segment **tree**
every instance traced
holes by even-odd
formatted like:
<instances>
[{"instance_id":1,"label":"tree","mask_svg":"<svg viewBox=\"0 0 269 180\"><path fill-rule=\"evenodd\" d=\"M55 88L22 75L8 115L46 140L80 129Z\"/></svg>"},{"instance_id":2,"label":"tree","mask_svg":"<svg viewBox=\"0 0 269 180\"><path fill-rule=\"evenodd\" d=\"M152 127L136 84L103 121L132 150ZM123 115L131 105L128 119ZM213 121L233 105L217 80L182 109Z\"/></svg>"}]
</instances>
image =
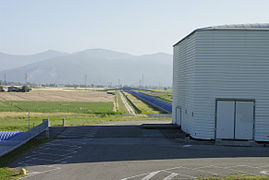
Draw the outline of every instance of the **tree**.
<instances>
[{"instance_id":1,"label":"tree","mask_svg":"<svg viewBox=\"0 0 269 180\"><path fill-rule=\"evenodd\" d=\"M0 86L0 92L4 92L5 91L3 87L4 86Z\"/></svg>"},{"instance_id":2,"label":"tree","mask_svg":"<svg viewBox=\"0 0 269 180\"><path fill-rule=\"evenodd\" d=\"M23 92L27 92L31 91L31 88L25 85L23 87L22 85L21 91Z\"/></svg>"}]
</instances>

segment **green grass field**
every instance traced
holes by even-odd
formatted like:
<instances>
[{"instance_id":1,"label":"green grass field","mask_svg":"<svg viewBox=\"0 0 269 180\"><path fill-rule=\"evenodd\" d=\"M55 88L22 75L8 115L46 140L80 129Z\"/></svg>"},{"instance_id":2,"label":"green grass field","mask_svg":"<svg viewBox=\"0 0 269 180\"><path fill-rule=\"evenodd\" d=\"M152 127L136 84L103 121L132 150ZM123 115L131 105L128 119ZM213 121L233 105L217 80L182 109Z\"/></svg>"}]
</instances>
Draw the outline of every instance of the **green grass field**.
<instances>
[{"instance_id":1,"label":"green grass field","mask_svg":"<svg viewBox=\"0 0 269 180\"><path fill-rule=\"evenodd\" d=\"M247 174L237 173L238 174L234 174L230 176L224 177L220 177L216 176L212 177L204 177L196 178L196 180L269 180L269 176L265 175L251 175Z\"/></svg>"},{"instance_id":2,"label":"green grass field","mask_svg":"<svg viewBox=\"0 0 269 180\"><path fill-rule=\"evenodd\" d=\"M55 102L35 101L0 101L0 112L35 112L50 113L63 112L76 113L105 114L113 114L113 102Z\"/></svg>"},{"instance_id":3,"label":"green grass field","mask_svg":"<svg viewBox=\"0 0 269 180\"><path fill-rule=\"evenodd\" d=\"M129 116L125 106L122 101L118 91L114 92L115 98L114 104L113 102L58 102L36 101L0 101L0 131L18 131L20 132L28 130L28 112L30 112L30 129L34 125L36 126L42 122L42 119L49 119L51 126L62 126L62 119L65 118L65 126L79 126L96 124L113 121L123 121L166 120L170 122L172 118L151 118L144 115ZM31 140L30 142L0 159L0 180L15 179L22 177L18 171L7 167L8 163L29 150L44 142L41 140Z\"/></svg>"},{"instance_id":4,"label":"green grass field","mask_svg":"<svg viewBox=\"0 0 269 180\"><path fill-rule=\"evenodd\" d=\"M62 119L65 118L67 126L78 125L88 125L100 123L109 121L152 120L171 120L171 118L149 118L146 116L127 116L128 112L125 107L121 99L118 91L113 91L115 98L115 102L69 102L37 101L0 101L0 131L28 131L28 116L27 112L30 112L30 126L32 127L37 125L41 123L43 119L50 119L50 126L58 126L62 125ZM134 103L146 113L159 113L144 103L139 101Z\"/></svg>"},{"instance_id":5,"label":"green grass field","mask_svg":"<svg viewBox=\"0 0 269 180\"><path fill-rule=\"evenodd\" d=\"M116 108L117 112L124 114L128 114L129 113L126 108L123 102L122 103L122 99L121 99L119 91L115 91L115 96Z\"/></svg>"},{"instance_id":6,"label":"green grass field","mask_svg":"<svg viewBox=\"0 0 269 180\"><path fill-rule=\"evenodd\" d=\"M92 124L98 121L97 118L101 119L107 115L116 115L122 112L113 112L113 106L114 108L113 102L61 102L21 101L0 101L0 131L28 131L28 117L27 112L30 112L31 121L30 122L32 128L33 124L37 125L41 123L43 119L49 118L52 126L56 125L57 126L61 124L63 118L68 118L67 125L81 125Z\"/></svg>"},{"instance_id":7,"label":"green grass field","mask_svg":"<svg viewBox=\"0 0 269 180\"><path fill-rule=\"evenodd\" d=\"M54 113L43 113L45 114L40 113L34 114L33 112L30 122L32 128L34 122L36 126L42 122L42 119L49 119L51 127L52 126L61 126L62 124L62 119L65 118L66 127L67 126L89 125L96 124L105 122L116 121L127 121L148 120L166 120L171 121L171 118L150 118L146 116L141 115L137 116L123 116L119 114L114 115L96 114L98 115L90 114L75 114L65 113L67 114L61 113L60 114ZM0 131L27 131L28 129L28 119L26 113L13 113L13 115L11 116L0 117Z\"/></svg>"}]
</instances>

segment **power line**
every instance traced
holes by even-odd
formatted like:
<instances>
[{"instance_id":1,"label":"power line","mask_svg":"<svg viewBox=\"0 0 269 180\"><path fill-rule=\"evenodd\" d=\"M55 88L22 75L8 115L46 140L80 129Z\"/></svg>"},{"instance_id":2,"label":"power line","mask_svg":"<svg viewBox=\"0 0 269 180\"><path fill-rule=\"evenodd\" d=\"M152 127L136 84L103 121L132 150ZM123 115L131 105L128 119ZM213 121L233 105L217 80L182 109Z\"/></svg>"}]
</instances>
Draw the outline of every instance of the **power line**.
<instances>
[{"instance_id":1,"label":"power line","mask_svg":"<svg viewBox=\"0 0 269 180\"><path fill-rule=\"evenodd\" d=\"M84 77L85 82L86 83L84 84L86 89L87 85L87 73Z\"/></svg>"},{"instance_id":2,"label":"power line","mask_svg":"<svg viewBox=\"0 0 269 180\"><path fill-rule=\"evenodd\" d=\"M25 84L27 84L27 81L28 77L27 73L25 73Z\"/></svg>"}]
</instances>

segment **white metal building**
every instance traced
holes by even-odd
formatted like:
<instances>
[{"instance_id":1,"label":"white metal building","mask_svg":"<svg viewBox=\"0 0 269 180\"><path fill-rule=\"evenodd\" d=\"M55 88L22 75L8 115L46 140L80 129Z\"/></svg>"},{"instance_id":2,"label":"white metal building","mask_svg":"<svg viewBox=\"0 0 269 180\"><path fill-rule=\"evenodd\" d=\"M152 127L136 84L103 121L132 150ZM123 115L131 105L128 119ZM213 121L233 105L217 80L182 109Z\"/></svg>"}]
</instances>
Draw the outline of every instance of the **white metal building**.
<instances>
[{"instance_id":1,"label":"white metal building","mask_svg":"<svg viewBox=\"0 0 269 180\"><path fill-rule=\"evenodd\" d=\"M184 38L174 45L173 80L173 123L181 125L182 130L194 138L201 139L233 139L263 141L269 141L269 24L247 24L245 25L231 25L219 26L197 29L192 32Z\"/></svg>"}]
</instances>

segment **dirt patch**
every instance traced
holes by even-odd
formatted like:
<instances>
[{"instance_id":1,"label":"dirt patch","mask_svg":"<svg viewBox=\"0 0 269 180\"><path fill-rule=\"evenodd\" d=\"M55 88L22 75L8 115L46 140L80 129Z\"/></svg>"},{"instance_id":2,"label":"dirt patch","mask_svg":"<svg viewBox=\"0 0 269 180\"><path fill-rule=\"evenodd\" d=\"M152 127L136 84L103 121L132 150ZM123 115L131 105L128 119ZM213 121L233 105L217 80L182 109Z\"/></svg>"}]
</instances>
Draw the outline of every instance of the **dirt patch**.
<instances>
[{"instance_id":1,"label":"dirt patch","mask_svg":"<svg viewBox=\"0 0 269 180\"><path fill-rule=\"evenodd\" d=\"M52 89L45 89L47 90L41 89L35 89L27 93L15 92L1 92L0 95L0 101L57 101L76 102L114 102L114 96L105 92L93 91L70 90Z\"/></svg>"}]
</instances>

